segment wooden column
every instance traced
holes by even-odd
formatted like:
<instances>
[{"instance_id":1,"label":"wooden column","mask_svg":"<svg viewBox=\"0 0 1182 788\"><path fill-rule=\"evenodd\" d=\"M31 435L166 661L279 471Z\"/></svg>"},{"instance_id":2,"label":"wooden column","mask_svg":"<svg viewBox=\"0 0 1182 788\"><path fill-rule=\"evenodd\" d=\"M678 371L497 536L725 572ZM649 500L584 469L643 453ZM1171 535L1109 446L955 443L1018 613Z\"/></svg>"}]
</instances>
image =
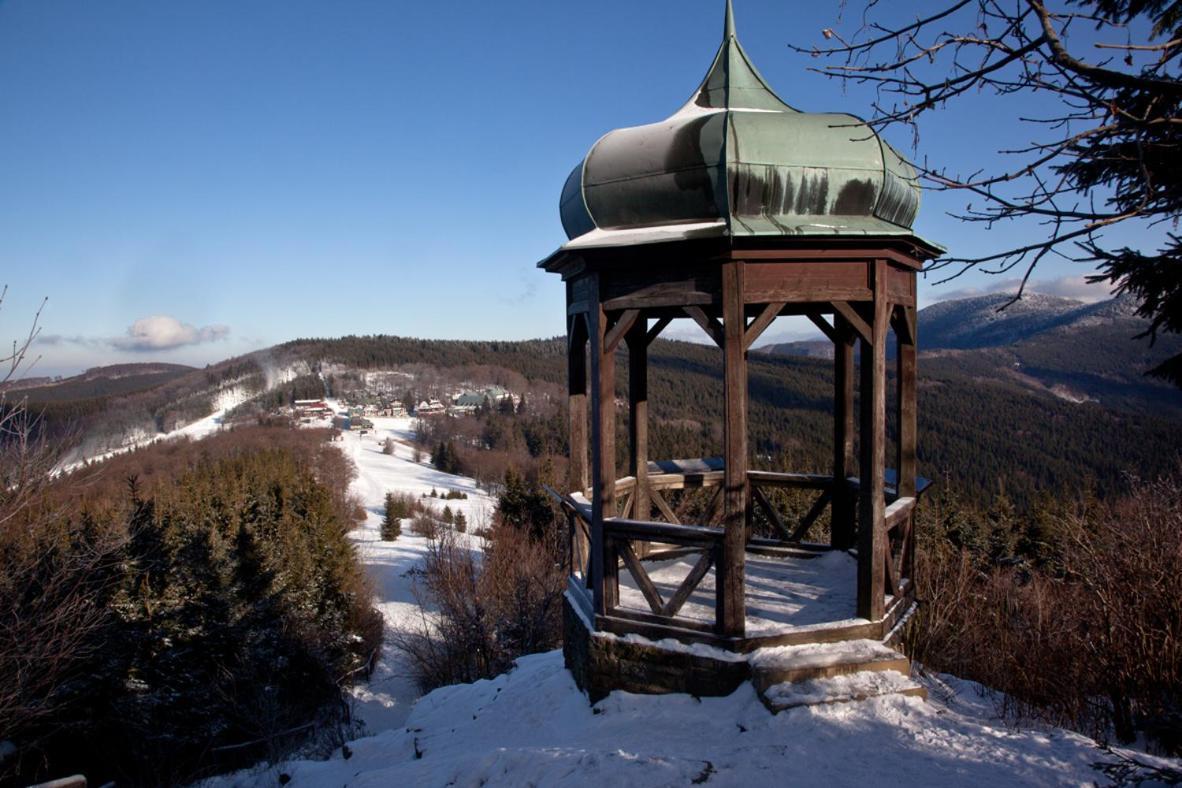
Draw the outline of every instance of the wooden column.
<instances>
[{"instance_id":1,"label":"wooden column","mask_svg":"<svg viewBox=\"0 0 1182 788\"><path fill-rule=\"evenodd\" d=\"M618 597L618 564L615 548L605 536L603 519L615 516L615 376L614 353L608 350L605 340L608 330L608 319L599 296L599 290L597 282L593 288L595 296L590 309L589 329L591 353L591 449L592 523L591 534L592 578L595 612L601 615L610 612L616 604Z\"/></svg>"},{"instance_id":2,"label":"wooden column","mask_svg":"<svg viewBox=\"0 0 1182 788\"><path fill-rule=\"evenodd\" d=\"M900 307L900 320L904 330L895 332L898 338L897 351L897 398L899 433L897 447L898 497L915 497L917 489L917 317L916 307ZM901 576L914 580L914 512L906 526L904 547L905 563L901 568ZM914 297L915 281L912 275L911 289Z\"/></svg>"},{"instance_id":3,"label":"wooden column","mask_svg":"<svg viewBox=\"0 0 1182 788\"><path fill-rule=\"evenodd\" d=\"M834 346L834 414L833 469L834 483L831 524L831 546L841 549L848 549L854 546L856 528L853 496L847 480L854 470L854 332L846 320L836 313L834 317L836 339Z\"/></svg>"},{"instance_id":4,"label":"wooden column","mask_svg":"<svg viewBox=\"0 0 1182 788\"><path fill-rule=\"evenodd\" d=\"M896 332L897 340L897 403L898 435L896 465L898 476L898 497L913 497L916 492L917 462L916 454L917 436L917 346L914 340L915 309L907 307L900 307L900 320L907 324L909 330Z\"/></svg>"},{"instance_id":5,"label":"wooden column","mask_svg":"<svg viewBox=\"0 0 1182 788\"><path fill-rule=\"evenodd\" d=\"M886 261L879 260L872 262L873 298L872 338L870 342L862 341L860 365L861 381L860 468L857 615L874 621L881 620L885 611L885 529L884 525L885 415L885 351L889 320L889 307L886 291Z\"/></svg>"},{"instance_id":6,"label":"wooden column","mask_svg":"<svg viewBox=\"0 0 1182 788\"><path fill-rule=\"evenodd\" d=\"M585 314L579 313L569 318L568 339L568 396L570 457L568 491L583 491L589 487L588 470L587 397L587 349L588 337Z\"/></svg>"},{"instance_id":7,"label":"wooden column","mask_svg":"<svg viewBox=\"0 0 1182 788\"><path fill-rule=\"evenodd\" d=\"M724 381L724 460L724 535L722 555L716 570L716 611L719 634L728 637L742 637L745 632L745 560L747 496L747 402L748 386L746 356L744 346L745 324L742 262L727 262L722 264L723 344L725 370Z\"/></svg>"},{"instance_id":8,"label":"wooden column","mask_svg":"<svg viewBox=\"0 0 1182 788\"><path fill-rule=\"evenodd\" d=\"M629 472L636 480L633 496L632 518L638 520L650 520L651 509L648 484L648 402L647 349L648 345L647 320L640 318L625 336L629 354L630 453Z\"/></svg>"}]
</instances>

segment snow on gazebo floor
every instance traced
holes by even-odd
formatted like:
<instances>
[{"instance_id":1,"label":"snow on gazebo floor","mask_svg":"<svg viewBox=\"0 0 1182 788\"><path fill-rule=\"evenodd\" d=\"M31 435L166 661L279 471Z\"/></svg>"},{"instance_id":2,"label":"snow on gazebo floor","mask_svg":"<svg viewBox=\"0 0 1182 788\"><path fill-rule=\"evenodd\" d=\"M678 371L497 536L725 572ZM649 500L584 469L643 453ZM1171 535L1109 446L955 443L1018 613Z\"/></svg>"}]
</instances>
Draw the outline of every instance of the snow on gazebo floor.
<instances>
[{"instance_id":1,"label":"snow on gazebo floor","mask_svg":"<svg viewBox=\"0 0 1182 788\"><path fill-rule=\"evenodd\" d=\"M746 624L748 636L770 635L805 626L853 624L863 620L856 617L857 560L845 551L829 551L810 558L768 556L749 553L746 558ZM664 599L669 599L697 561L697 555L642 563ZM679 612L679 617L710 624L714 622L715 572L712 568ZM631 575L624 567L620 570L620 608L649 614L650 609Z\"/></svg>"}]
</instances>

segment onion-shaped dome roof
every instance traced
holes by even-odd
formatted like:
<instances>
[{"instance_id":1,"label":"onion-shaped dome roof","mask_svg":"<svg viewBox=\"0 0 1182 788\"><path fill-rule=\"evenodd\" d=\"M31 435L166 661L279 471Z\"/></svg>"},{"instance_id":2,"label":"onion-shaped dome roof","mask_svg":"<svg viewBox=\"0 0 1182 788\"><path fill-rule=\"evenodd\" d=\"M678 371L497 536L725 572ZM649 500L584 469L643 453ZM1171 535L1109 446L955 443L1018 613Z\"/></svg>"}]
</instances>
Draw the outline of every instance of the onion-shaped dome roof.
<instances>
[{"instance_id":1,"label":"onion-shaped dome roof","mask_svg":"<svg viewBox=\"0 0 1182 788\"><path fill-rule=\"evenodd\" d=\"M561 218L570 242L564 248L624 245L679 239L732 236L910 236L921 198L914 168L862 120L851 115L802 113L781 100L758 73L736 37L731 2L727 0L724 38L708 74L692 98L675 115L659 123L612 131L600 139L567 179L561 198Z\"/></svg>"}]
</instances>

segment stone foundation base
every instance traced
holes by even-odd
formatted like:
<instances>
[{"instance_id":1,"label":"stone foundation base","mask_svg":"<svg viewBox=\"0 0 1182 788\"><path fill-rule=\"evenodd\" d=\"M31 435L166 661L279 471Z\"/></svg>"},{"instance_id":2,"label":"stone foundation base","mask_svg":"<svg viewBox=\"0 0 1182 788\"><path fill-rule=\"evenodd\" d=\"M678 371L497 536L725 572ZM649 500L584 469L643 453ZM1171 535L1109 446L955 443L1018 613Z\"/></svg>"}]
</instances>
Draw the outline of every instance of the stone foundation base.
<instances>
[{"instance_id":1,"label":"stone foundation base","mask_svg":"<svg viewBox=\"0 0 1182 788\"><path fill-rule=\"evenodd\" d=\"M646 694L685 693L700 697L729 695L750 677L750 666L745 658L715 649L691 649L683 645L649 641L633 636L626 639L608 633L592 632L583 616L573 606L570 599L564 596L564 660L577 684L594 703L616 690Z\"/></svg>"}]
</instances>

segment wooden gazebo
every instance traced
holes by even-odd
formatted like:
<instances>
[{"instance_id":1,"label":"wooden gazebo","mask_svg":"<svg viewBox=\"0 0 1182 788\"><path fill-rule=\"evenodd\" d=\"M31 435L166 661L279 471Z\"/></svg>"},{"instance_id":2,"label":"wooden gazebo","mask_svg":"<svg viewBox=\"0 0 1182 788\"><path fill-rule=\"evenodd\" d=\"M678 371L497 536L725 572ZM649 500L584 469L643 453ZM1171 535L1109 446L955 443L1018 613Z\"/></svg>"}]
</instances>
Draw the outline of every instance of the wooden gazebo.
<instances>
[{"instance_id":1,"label":"wooden gazebo","mask_svg":"<svg viewBox=\"0 0 1182 788\"><path fill-rule=\"evenodd\" d=\"M779 100L752 65L737 39L729 0L723 42L703 83L682 110L661 123L611 132L599 140L565 183L560 211L570 241L539 265L565 280L568 330L571 494L560 494L571 528L571 577L567 594L568 664L585 682L600 633L658 642L704 643L741 654L764 646L884 636L912 606L913 511L922 486L916 467L916 271L941 250L911 232L920 197L913 168L865 123L847 114L803 114ZM749 470L747 357L752 345L779 315L806 316L834 344L833 453L831 475ZM723 445L721 458L652 461L648 453L648 346L672 320L690 318L721 348L724 370ZM833 551L842 555L824 566L850 565L849 611L835 604L801 619L769 613L751 625L752 610L774 607L778 578L793 582L793 568ZM668 490L716 486L723 527L679 523L666 498ZM626 346L628 361L628 468L616 466L616 353ZM814 490L817 502L799 522L786 522L766 491L778 487ZM892 329L897 344L896 455L887 461L887 344ZM827 545L809 542L810 528L828 505L831 527ZM755 506L776 527L778 538L756 538L750 528ZM748 584L753 560L761 563L758 594ZM651 678L653 688L684 688L680 682ZM657 569L685 577L660 583ZM861 410L855 420L855 387ZM713 585L712 601L701 590Z\"/></svg>"}]
</instances>

